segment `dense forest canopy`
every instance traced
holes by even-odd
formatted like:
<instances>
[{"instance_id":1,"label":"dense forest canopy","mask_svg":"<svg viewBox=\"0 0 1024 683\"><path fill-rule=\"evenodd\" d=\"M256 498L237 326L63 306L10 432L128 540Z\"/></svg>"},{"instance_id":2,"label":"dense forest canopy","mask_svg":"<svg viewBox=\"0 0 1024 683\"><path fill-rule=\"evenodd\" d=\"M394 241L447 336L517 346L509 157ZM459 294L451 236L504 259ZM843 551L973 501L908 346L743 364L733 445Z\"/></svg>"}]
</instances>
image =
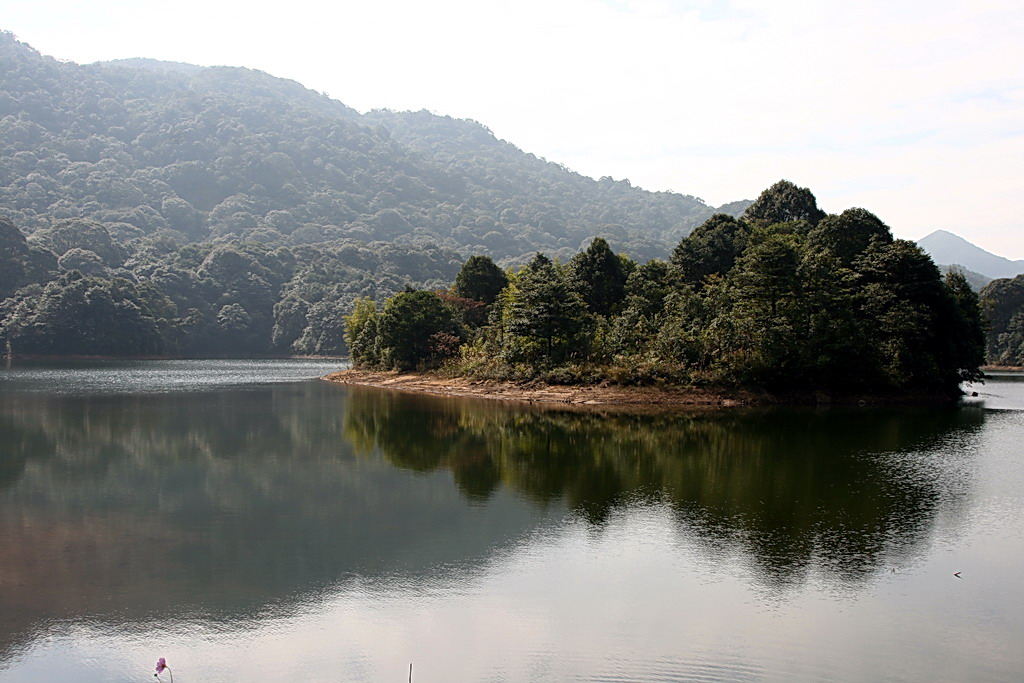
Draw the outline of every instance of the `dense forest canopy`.
<instances>
[{"instance_id":1,"label":"dense forest canopy","mask_svg":"<svg viewBox=\"0 0 1024 683\"><path fill-rule=\"evenodd\" d=\"M810 191L783 180L764 191L740 218L717 213L679 242L669 261L653 260L643 264L615 253L600 236L563 265L538 252L525 266L507 272L507 283L496 296L466 304L465 294L480 290L490 271L478 256L465 262L451 291L432 292L408 289L388 299L379 313L372 301L364 300L346 322L356 366L378 368L444 367L450 372L490 378L539 379L554 382L593 382L703 384L764 387L775 391L958 394L960 382L980 379L985 343L978 298L960 272L942 276L930 257L912 242L894 239L888 227L870 212L856 207L832 216L820 211Z\"/></svg>"},{"instance_id":2,"label":"dense forest canopy","mask_svg":"<svg viewBox=\"0 0 1024 683\"><path fill-rule=\"evenodd\" d=\"M697 198L669 192L648 192L612 178L591 179L517 149L477 123L421 112L376 111L363 115L300 84L248 69L196 66L139 59L79 66L43 56L8 32L0 32L0 207L3 271L0 275L0 331L21 353L66 352L191 354L336 353L344 350L338 321L360 296L382 300L405 287L442 287L452 280L467 254L484 254L503 267L525 263L537 250L567 261L596 234L638 261L665 256L676 242L716 211ZM154 323L124 323L136 335L129 345L107 335L91 339L58 335L53 320L67 309L83 316L121 316ZM733 202L723 210L740 213L748 202Z\"/></svg>"}]
</instances>

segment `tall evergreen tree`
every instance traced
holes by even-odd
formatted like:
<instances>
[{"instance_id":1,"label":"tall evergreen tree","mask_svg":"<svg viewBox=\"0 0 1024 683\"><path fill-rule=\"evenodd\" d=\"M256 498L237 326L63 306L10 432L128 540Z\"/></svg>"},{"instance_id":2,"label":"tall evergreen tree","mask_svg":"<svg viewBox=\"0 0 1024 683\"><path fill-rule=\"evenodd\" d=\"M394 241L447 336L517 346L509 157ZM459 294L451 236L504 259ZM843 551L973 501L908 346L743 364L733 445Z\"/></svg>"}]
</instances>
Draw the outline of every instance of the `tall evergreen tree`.
<instances>
[{"instance_id":1,"label":"tall evergreen tree","mask_svg":"<svg viewBox=\"0 0 1024 683\"><path fill-rule=\"evenodd\" d=\"M506 275L493 261L489 256L481 255L473 255L463 265L455 279L454 291L457 296L492 305L501 291L509 283Z\"/></svg>"},{"instance_id":2,"label":"tall evergreen tree","mask_svg":"<svg viewBox=\"0 0 1024 683\"><path fill-rule=\"evenodd\" d=\"M587 324L586 305L580 296L570 288L564 276L545 255L539 253L519 273L511 286L503 317L505 336L504 352L511 362L533 363L546 367L565 361L576 351L582 351L581 343Z\"/></svg>"},{"instance_id":3,"label":"tall evergreen tree","mask_svg":"<svg viewBox=\"0 0 1024 683\"><path fill-rule=\"evenodd\" d=\"M569 284L585 301L589 310L597 315L608 316L624 298L625 294L626 273L621 260L611 249L605 238L595 237L587 249L575 255L569 262L567 268L567 275Z\"/></svg>"},{"instance_id":4,"label":"tall evergreen tree","mask_svg":"<svg viewBox=\"0 0 1024 683\"><path fill-rule=\"evenodd\" d=\"M802 370L799 366L806 320L800 268L801 252L798 236L784 231L764 228L754 232L751 244L737 262L726 281L729 293L727 307L718 309L718 323L735 331L723 359L739 381L775 384L791 379Z\"/></svg>"}]
</instances>

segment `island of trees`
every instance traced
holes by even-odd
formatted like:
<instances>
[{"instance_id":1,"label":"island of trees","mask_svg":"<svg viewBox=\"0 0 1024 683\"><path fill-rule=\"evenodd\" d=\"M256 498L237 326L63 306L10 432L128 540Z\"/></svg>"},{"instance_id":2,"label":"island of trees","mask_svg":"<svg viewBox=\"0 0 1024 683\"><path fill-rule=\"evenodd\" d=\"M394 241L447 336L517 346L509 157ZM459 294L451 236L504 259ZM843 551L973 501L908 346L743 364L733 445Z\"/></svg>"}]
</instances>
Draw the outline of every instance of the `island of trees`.
<instances>
[{"instance_id":1,"label":"island of trees","mask_svg":"<svg viewBox=\"0 0 1024 683\"><path fill-rule=\"evenodd\" d=\"M399 370L428 369L489 379L539 380L551 383L593 383L696 385L759 387L780 392L820 391L882 395L958 395L960 382L980 380L986 345L978 298L961 273L952 272L943 277L931 258L912 242L894 239L889 228L870 212L855 207L833 216L821 212L811 191L782 180L764 192L740 217L716 214L679 242L668 261L654 259L642 264L612 251L605 239L597 238L563 265L539 252L521 268L501 270L486 255L467 259L450 288L436 291L408 288L388 299L380 309L370 298L360 299L346 319L345 334L355 367Z\"/></svg>"}]
</instances>

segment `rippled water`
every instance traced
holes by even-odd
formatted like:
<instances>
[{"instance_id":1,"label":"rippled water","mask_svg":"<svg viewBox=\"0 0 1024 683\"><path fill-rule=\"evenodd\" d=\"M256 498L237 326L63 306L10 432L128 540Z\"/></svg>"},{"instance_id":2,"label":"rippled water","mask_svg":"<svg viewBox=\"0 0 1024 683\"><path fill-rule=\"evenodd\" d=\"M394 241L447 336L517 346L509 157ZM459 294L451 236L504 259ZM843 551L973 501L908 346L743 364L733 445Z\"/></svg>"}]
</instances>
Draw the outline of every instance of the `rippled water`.
<instances>
[{"instance_id":1,"label":"rippled water","mask_svg":"<svg viewBox=\"0 0 1024 683\"><path fill-rule=\"evenodd\" d=\"M203 391L258 385L276 384L318 377L341 369L346 363L339 360L303 359L256 360L234 359L216 360L163 360L141 361L107 360L71 360L62 362L18 361L0 373L0 392L92 396L100 394L144 394L174 392Z\"/></svg>"},{"instance_id":2,"label":"rippled water","mask_svg":"<svg viewBox=\"0 0 1024 683\"><path fill-rule=\"evenodd\" d=\"M714 415L628 416L560 412L338 387L311 379L337 366L289 361L182 361L17 369L0 373L0 681L150 681L157 656L166 656L178 681L407 681L436 681L1015 681L1024 677L1024 592L1018 581L1024 550L1024 473L1020 444L1024 431L1024 385L1015 374L994 378L964 408L736 411Z\"/></svg>"}]
</instances>

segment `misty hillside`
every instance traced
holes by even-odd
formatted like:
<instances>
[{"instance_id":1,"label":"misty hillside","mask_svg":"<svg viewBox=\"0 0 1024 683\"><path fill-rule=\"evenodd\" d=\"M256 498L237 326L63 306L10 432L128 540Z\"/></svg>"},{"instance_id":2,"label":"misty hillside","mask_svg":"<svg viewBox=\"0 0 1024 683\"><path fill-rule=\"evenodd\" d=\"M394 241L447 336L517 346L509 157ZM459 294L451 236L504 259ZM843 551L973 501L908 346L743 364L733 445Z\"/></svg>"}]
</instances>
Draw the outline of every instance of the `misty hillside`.
<instances>
[{"instance_id":1,"label":"misty hillside","mask_svg":"<svg viewBox=\"0 0 1024 683\"><path fill-rule=\"evenodd\" d=\"M189 241L230 238L293 245L353 240L427 245L490 256L506 262L521 261L538 250L567 258L594 235L605 235L613 245L639 259L666 257L676 243L715 211L696 197L634 188L626 181L587 178L499 140L482 124L426 113L371 112L365 115L297 83L245 68L203 67L137 58L82 66L45 57L9 33L0 33L0 213L29 235L62 219L93 219L106 226L118 244L169 229ZM741 213L747 203L734 201L726 210Z\"/></svg>"},{"instance_id":2,"label":"misty hillside","mask_svg":"<svg viewBox=\"0 0 1024 683\"><path fill-rule=\"evenodd\" d=\"M567 260L596 234L639 261L668 256L681 238L715 212L697 198L671 193L653 193L605 178L596 181L517 149L477 123L425 113L359 112L297 83L245 68L205 67L139 58L87 65L56 61L0 30L0 342L23 354L223 356L344 353L343 320L360 297L381 302L405 287L448 288L468 255L485 254L505 265L522 263L538 251ZM725 209L741 213L750 202L739 201Z\"/></svg>"},{"instance_id":3,"label":"misty hillside","mask_svg":"<svg viewBox=\"0 0 1024 683\"><path fill-rule=\"evenodd\" d=\"M971 243L959 236L944 230L938 230L918 240L918 244L931 255L934 261L939 264L959 266L964 269L991 279L1011 278L1024 272L1024 261L1014 261L991 253Z\"/></svg>"}]
</instances>

